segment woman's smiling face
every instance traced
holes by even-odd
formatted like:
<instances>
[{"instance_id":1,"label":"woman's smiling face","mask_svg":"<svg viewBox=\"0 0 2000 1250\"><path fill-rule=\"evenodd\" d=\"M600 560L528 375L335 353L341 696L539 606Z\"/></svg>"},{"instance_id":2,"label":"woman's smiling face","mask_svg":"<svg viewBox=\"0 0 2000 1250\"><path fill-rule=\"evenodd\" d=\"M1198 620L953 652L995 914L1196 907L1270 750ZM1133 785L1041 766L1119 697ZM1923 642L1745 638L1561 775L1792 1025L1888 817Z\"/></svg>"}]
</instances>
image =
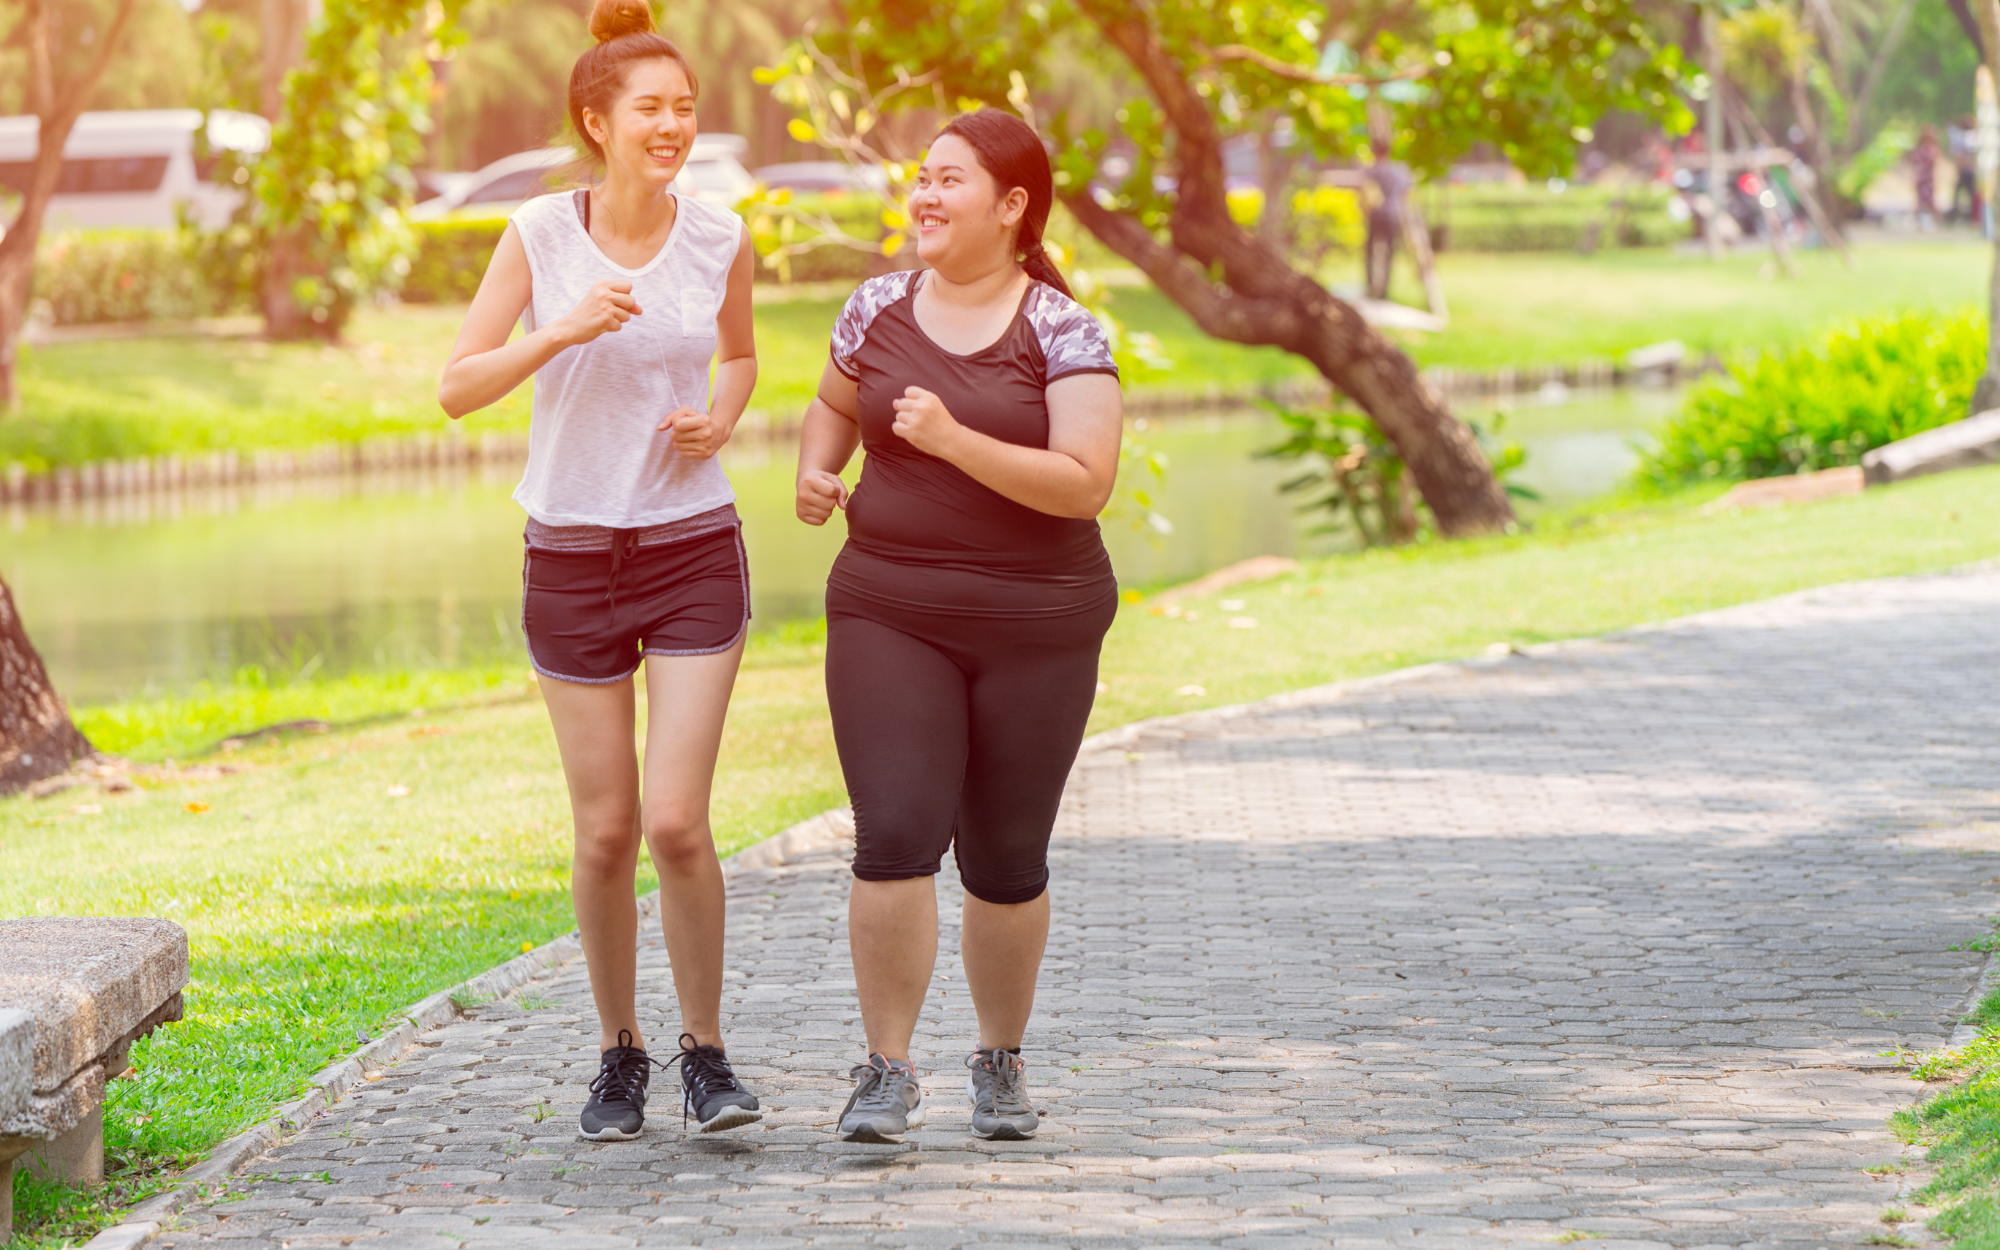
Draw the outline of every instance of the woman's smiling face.
<instances>
[{"instance_id":1,"label":"woman's smiling face","mask_svg":"<svg viewBox=\"0 0 2000 1250\"><path fill-rule=\"evenodd\" d=\"M631 65L623 91L604 117L586 109L585 124L604 149L607 166L644 183L664 187L676 177L684 165L697 133L694 92L680 64L669 57L654 57Z\"/></svg>"},{"instance_id":2,"label":"woman's smiling face","mask_svg":"<svg viewBox=\"0 0 2000 1250\"><path fill-rule=\"evenodd\" d=\"M1016 234L1028 200L1022 188L1000 189L979 161L974 148L959 136L947 134L934 141L920 167L909 204L909 215L917 233L918 256L934 269L983 272L1013 260Z\"/></svg>"}]
</instances>

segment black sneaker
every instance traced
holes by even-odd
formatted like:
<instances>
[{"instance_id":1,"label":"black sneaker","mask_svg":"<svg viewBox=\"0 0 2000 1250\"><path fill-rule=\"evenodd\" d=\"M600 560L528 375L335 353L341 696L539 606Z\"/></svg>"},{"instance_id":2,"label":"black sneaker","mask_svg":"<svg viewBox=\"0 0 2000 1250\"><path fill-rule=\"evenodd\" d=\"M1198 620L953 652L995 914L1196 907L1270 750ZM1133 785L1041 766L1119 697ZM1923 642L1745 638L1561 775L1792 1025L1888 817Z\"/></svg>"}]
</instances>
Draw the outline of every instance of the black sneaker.
<instances>
[{"instance_id":1,"label":"black sneaker","mask_svg":"<svg viewBox=\"0 0 2000 1250\"><path fill-rule=\"evenodd\" d=\"M740 1085L721 1047L696 1044L692 1034L683 1033L680 1038L680 1055L663 1066L679 1064L683 1089L684 1125L693 1120L697 1132L714 1132L737 1128L761 1121L762 1115L758 1100Z\"/></svg>"},{"instance_id":2,"label":"black sneaker","mask_svg":"<svg viewBox=\"0 0 2000 1250\"><path fill-rule=\"evenodd\" d=\"M642 1049L631 1044L630 1030L620 1030L619 1044L602 1052L600 1072L590 1086L591 1095L581 1115L580 1137L594 1141L625 1141L638 1137L642 1130L651 1068L659 1065Z\"/></svg>"}]
</instances>

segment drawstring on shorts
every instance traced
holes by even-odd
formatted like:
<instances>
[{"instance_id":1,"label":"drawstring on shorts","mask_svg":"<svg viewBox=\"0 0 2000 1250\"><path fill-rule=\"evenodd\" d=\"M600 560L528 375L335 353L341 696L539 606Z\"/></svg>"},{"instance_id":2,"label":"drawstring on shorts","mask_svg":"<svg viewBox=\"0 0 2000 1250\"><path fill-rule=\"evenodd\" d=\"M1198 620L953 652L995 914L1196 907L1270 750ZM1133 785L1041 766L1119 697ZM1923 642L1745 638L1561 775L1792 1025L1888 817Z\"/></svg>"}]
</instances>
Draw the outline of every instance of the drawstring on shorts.
<instances>
[{"instance_id":1,"label":"drawstring on shorts","mask_svg":"<svg viewBox=\"0 0 2000 1250\"><path fill-rule=\"evenodd\" d=\"M611 562L606 598L608 603L615 608L616 604L615 594L619 575L623 562L636 553L638 529L614 529L612 533Z\"/></svg>"}]
</instances>

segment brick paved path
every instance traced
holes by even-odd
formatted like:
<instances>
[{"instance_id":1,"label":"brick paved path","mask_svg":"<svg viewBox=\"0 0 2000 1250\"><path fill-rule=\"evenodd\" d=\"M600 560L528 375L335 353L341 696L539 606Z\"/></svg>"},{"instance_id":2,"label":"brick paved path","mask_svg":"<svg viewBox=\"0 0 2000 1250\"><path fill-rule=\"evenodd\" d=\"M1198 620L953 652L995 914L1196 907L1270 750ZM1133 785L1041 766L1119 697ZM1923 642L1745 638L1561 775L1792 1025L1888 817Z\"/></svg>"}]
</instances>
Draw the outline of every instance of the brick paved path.
<instances>
[{"instance_id":1,"label":"brick paved path","mask_svg":"<svg viewBox=\"0 0 2000 1250\"><path fill-rule=\"evenodd\" d=\"M1857 1244L1900 1186L1856 1169L1902 1155L1883 1119L1917 1091L1878 1051L1940 1046L1975 986L1982 956L1946 951L1996 909L1992 827L2000 775L2000 571L1839 587L1624 636L1284 699L1145 729L1080 761L1056 848L1056 922L1028 1052L1048 1120L1034 1143L982 1144L965 1132L960 1058L972 1032L951 934L918 1046L936 1111L905 1148L842 1146L829 1135L859 1039L843 933L846 872L833 853L734 880L730 912L732 1056L773 1113L761 1131L688 1140L666 1106L639 1143L595 1146L573 1139L595 1038L581 964L423 1040L421 1049L254 1168L247 1198L193 1211L168 1244L573 1249L643 1245L1437 1246L1579 1241L1611 1247ZM642 954L643 1006L661 1040L673 1032L664 957L653 933Z\"/></svg>"}]
</instances>

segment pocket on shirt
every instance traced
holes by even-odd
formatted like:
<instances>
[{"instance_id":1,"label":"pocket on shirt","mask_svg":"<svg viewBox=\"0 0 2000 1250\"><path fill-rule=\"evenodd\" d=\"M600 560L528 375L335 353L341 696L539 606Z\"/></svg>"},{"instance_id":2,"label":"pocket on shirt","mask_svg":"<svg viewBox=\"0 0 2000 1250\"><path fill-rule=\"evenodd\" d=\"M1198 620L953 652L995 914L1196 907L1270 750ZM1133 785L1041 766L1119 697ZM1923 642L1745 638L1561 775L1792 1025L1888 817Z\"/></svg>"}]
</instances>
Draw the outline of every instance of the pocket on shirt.
<instances>
[{"instance_id":1,"label":"pocket on shirt","mask_svg":"<svg viewBox=\"0 0 2000 1250\"><path fill-rule=\"evenodd\" d=\"M684 290L680 293L681 333L685 336L714 336L716 329L717 306L714 294L706 290Z\"/></svg>"}]
</instances>

